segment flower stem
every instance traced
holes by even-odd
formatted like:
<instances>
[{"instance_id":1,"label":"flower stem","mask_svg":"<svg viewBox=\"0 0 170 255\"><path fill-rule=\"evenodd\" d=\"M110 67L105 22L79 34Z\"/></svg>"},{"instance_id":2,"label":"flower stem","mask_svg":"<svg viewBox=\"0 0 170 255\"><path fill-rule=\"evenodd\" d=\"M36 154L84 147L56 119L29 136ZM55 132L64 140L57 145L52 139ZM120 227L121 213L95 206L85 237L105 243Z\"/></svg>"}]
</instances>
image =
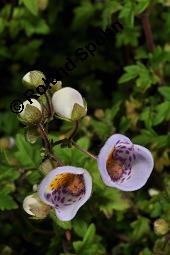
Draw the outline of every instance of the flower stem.
<instances>
[{"instance_id":1,"label":"flower stem","mask_svg":"<svg viewBox=\"0 0 170 255\"><path fill-rule=\"evenodd\" d=\"M69 137L67 138L62 139L54 142L52 144L53 147L57 145L61 144L67 141L70 141L74 138L78 131L79 125L79 121L76 121L75 120L73 129Z\"/></svg>"},{"instance_id":2,"label":"flower stem","mask_svg":"<svg viewBox=\"0 0 170 255\"><path fill-rule=\"evenodd\" d=\"M71 134L68 139L70 140L74 138L78 131L79 127L79 121L78 120L74 122L74 125L73 130Z\"/></svg>"},{"instance_id":3,"label":"flower stem","mask_svg":"<svg viewBox=\"0 0 170 255\"><path fill-rule=\"evenodd\" d=\"M149 52L153 52L155 48L154 42L153 40L153 36L150 24L149 17L149 13L147 9L142 15L141 18L142 16L142 20L144 32L145 34L147 47Z\"/></svg>"},{"instance_id":4,"label":"flower stem","mask_svg":"<svg viewBox=\"0 0 170 255\"><path fill-rule=\"evenodd\" d=\"M44 143L44 148L45 146L47 157L50 159L52 159L57 162L57 165L60 166L62 165L62 162L54 155L53 155L52 151L52 147L50 141L49 142L47 134L42 124L40 123L38 126L38 130L42 139Z\"/></svg>"},{"instance_id":5,"label":"flower stem","mask_svg":"<svg viewBox=\"0 0 170 255\"><path fill-rule=\"evenodd\" d=\"M51 145L48 139L47 133L46 132L42 124L40 123L38 126L38 132L39 132L42 139L43 140L45 149L49 152L47 153L51 153Z\"/></svg>"},{"instance_id":6,"label":"flower stem","mask_svg":"<svg viewBox=\"0 0 170 255\"><path fill-rule=\"evenodd\" d=\"M79 145L73 141L72 140L72 145L80 151L84 153L89 156L95 160L97 160L97 156L96 156L90 152L83 148Z\"/></svg>"},{"instance_id":7,"label":"flower stem","mask_svg":"<svg viewBox=\"0 0 170 255\"><path fill-rule=\"evenodd\" d=\"M47 93L46 91L45 96L47 103L48 108L48 112L50 116L50 118L53 114L53 110L51 102L48 95L48 91Z\"/></svg>"},{"instance_id":8,"label":"flower stem","mask_svg":"<svg viewBox=\"0 0 170 255\"><path fill-rule=\"evenodd\" d=\"M145 35L147 47L149 52L153 53L155 49L155 43L154 45L153 35L150 23L149 16L149 9L145 10L147 11L143 11L145 12L141 14L142 23ZM159 69L155 71L156 74L159 78L160 79L159 84L161 85L165 84L165 82L164 78Z\"/></svg>"}]
</instances>

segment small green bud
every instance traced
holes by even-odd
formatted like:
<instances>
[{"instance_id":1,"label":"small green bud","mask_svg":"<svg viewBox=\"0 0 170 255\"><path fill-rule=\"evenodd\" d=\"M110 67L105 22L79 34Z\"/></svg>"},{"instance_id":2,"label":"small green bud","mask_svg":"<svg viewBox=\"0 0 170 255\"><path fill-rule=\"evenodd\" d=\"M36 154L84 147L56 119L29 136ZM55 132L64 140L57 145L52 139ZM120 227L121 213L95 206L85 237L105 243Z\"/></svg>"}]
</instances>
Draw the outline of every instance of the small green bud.
<instances>
[{"instance_id":1,"label":"small green bud","mask_svg":"<svg viewBox=\"0 0 170 255\"><path fill-rule=\"evenodd\" d=\"M168 233L169 229L168 223L163 219L159 219L155 221L154 224L154 230L157 235L164 235Z\"/></svg>"},{"instance_id":2,"label":"small green bud","mask_svg":"<svg viewBox=\"0 0 170 255\"><path fill-rule=\"evenodd\" d=\"M34 128L36 127L29 127L27 131L26 132L26 139L29 143L34 144L40 136L37 129Z\"/></svg>"},{"instance_id":3,"label":"small green bud","mask_svg":"<svg viewBox=\"0 0 170 255\"><path fill-rule=\"evenodd\" d=\"M104 118L105 115L103 109L96 109L94 113L94 116L98 119L100 120Z\"/></svg>"},{"instance_id":4,"label":"small green bud","mask_svg":"<svg viewBox=\"0 0 170 255\"><path fill-rule=\"evenodd\" d=\"M2 137L0 140L0 149L10 149L15 145L15 141L13 137Z\"/></svg>"},{"instance_id":5,"label":"small green bud","mask_svg":"<svg viewBox=\"0 0 170 255\"><path fill-rule=\"evenodd\" d=\"M51 207L41 201L37 193L33 193L33 194L26 197L23 202L23 207L24 211L30 215L36 217L34 218L42 219L46 217L50 211Z\"/></svg>"},{"instance_id":6,"label":"small green bud","mask_svg":"<svg viewBox=\"0 0 170 255\"><path fill-rule=\"evenodd\" d=\"M57 162L56 162L52 160L47 159L45 160L41 163L41 164L39 168L41 172L45 175L46 175L52 170L56 167L57 167Z\"/></svg>"},{"instance_id":7,"label":"small green bud","mask_svg":"<svg viewBox=\"0 0 170 255\"><path fill-rule=\"evenodd\" d=\"M28 88L36 88L40 85L45 85L44 80L43 82L42 78L46 79L45 75L40 71L36 70L28 72L23 78L22 81L24 85Z\"/></svg>"},{"instance_id":8,"label":"small green bud","mask_svg":"<svg viewBox=\"0 0 170 255\"><path fill-rule=\"evenodd\" d=\"M31 125L35 125L39 123L40 123L40 122L42 118L42 108L40 104L37 100L33 99L30 100L34 103L30 104L30 102L28 100L24 102L23 103L24 108L22 112L20 114L19 112L20 119L24 124Z\"/></svg>"},{"instance_id":9,"label":"small green bud","mask_svg":"<svg viewBox=\"0 0 170 255\"><path fill-rule=\"evenodd\" d=\"M90 125L92 122L92 118L88 115L87 115L83 118L82 123L82 125L86 127L90 126Z\"/></svg>"},{"instance_id":10,"label":"small green bud","mask_svg":"<svg viewBox=\"0 0 170 255\"><path fill-rule=\"evenodd\" d=\"M164 5L168 7L170 7L170 0L165 0Z\"/></svg>"},{"instance_id":11,"label":"small green bud","mask_svg":"<svg viewBox=\"0 0 170 255\"><path fill-rule=\"evenodd\" d=\"M48 0L37 0L38 4L38 8L43 11L44 10L47 8L48 4Z\"/></svg>"}]
</instances>

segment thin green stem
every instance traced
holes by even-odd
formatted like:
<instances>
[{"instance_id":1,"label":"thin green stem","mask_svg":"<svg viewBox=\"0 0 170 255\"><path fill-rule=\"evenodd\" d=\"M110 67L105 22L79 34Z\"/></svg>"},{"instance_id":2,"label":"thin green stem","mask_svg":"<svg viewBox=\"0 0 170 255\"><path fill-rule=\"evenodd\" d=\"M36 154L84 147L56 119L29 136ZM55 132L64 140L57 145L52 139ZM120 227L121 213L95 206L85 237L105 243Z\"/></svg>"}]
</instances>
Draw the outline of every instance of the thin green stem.
<instances>
[{"instance_id":1,"label":"thin green stem","mask_svg":"<svg viewBox=\"0 0 170 255\"><path fill-rule=\"evenodd\" d=\"M40 123L38 126L38 131L44 143L44 146L47 152L50 153L51 153L51 145L48 139L47 133L46 132L42 124Z\"/></svg>"},{"instance_id":2,"label":"thin green stem","mask_svg":"<svg viewBox=\"0 0 170 255\"><path fill-rule=\"evenodd\" d=\"M70 136L67 138L62 139L54 142L52 144L53 147L57 145L61 144L67 141L70 141L74 138L78 131L79 127L79 121L75 121L74 124L74 126Z\"/></svg>"},{"instance_id":3,"label":"thin green stem","mask_svg":"<svg viewBox=\"0 0 170 255\"><path fill-rule=\"evenodd\" d=\"M96 156L90 152L83 148L75 142L73 141L72 140L72 145L80 151L85 154L89 156L95 160L97 160L97 156Z\"/></svg>"},{"instance_id":4,"label":"thin green stem","mask_svg":"<svg viewBox=\"0 0 170 255\"><path fill-rule=\"evenodd\" d=\"M79 127L79 121L78 120L74 122L74 125L73 130L71 134L68 139L71 140L74 138L78 131Z\"/></svg>"},{"instance_id":5,"label":"thin green stem","mask_svg":"<svg viewBox=\"0 0 170 255\"><path fill-rule=\"evenodd\" d=\"M38 130L42 139L44 143L44 146L46 150L46 154L49 159L54 159L52 160L56 161L58 166L62 166L62 162L54 155L53 156L52 147L50 141L49 142L47 134L42 124L39 124L38 126Z\"/></svg>"}]
</instances>

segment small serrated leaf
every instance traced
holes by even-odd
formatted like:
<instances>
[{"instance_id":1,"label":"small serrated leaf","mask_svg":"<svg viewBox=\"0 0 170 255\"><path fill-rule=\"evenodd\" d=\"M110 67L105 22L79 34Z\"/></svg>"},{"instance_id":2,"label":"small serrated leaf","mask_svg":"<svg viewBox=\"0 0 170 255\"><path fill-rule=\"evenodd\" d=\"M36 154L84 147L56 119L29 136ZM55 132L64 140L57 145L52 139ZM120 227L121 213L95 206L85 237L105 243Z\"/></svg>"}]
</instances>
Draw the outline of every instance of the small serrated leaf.
<instances>
[{"instance_id":1,"label":"small serrated leaf","mask_svg":"<svg viewBox=\"0 0 170 255\"><path fill-rule=\"evenodd\" d=\"M22 1L26 7L33 15L37 16L38 12L38 2L35 0L22 0Z\"/></svg>"}]
</instances>

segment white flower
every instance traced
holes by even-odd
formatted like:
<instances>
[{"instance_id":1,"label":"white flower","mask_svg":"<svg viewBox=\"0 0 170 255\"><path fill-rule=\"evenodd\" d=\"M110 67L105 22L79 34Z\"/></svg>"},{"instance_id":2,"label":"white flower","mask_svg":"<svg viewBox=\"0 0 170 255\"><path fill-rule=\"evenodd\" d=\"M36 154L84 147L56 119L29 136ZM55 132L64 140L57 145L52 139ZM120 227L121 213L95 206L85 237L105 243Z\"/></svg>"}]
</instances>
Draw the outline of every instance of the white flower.
<instances>
[{"instance_id":1,"label":"white flower","mask_svg":"<svg viewBox=\"0 0 170 255\"><path fill-rule=\"evenodd\" d=\"M47 175L45 177L40 184L39 189L39 196L43 202L49 205L54 208L57 216L61 221L68 221L74 218L77 212L82 205L90 198L92 190L92 179L90 175L86 169L70 166L64 166L62 167L58 167L52 171Z\"/></svg>"},{"instance_id":2,"label":"white flower","mask_svg":"<svg viewBox=\"0 0 170 255\"><path fill-rule=\"evenodd\" d=\"M114 134L106 141L100 152L98 156L98 166L103 182L108 186L117 188L124 191L133 191L139 189L144 186L152 172L154 164L153 158L151 152L146 148L142 146L132 143L129 138L123 135L119 134Z\"/></svg>"},{"instance_id":3,"label":"white flower","mask_svg":"<svg viewBox=\"0 0 170 255\"><path fill-rule=\"evenodd\" d=\"M84 116L85 116L86 112L87 112L87 108L83 99L80 93L76 90L70 87L66 87L59 90L54 93L52 99L52 103L55 113L59 115L59 116L68 120L73 120L71 121L77 120Z\"/></svg>"}]
</instances>

